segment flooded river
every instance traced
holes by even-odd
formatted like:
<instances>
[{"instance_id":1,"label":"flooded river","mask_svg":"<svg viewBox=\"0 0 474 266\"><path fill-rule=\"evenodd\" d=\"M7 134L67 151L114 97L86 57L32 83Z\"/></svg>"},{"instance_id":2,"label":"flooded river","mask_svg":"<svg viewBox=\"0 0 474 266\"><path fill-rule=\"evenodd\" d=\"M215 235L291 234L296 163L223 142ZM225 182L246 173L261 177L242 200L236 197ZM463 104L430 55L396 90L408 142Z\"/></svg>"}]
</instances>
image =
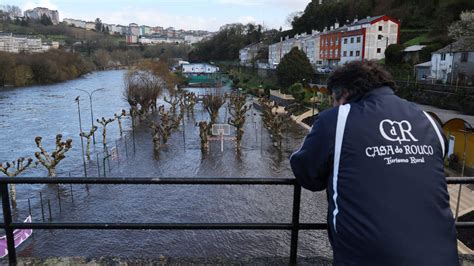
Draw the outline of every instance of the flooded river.
<instances>
[{"instance_id":1,"label":"flooded river","mask_svg":"<svg viewBox=\"0 0 474 266\"><path fill-rule=\"evenodd\" d=\"M58 187L61 198L61 211L57 198L58 186L36 185L32 186L18 186L18 206L14 212L15 221L23 220L28 214L28 199L30 199L33 221L43 221L39 196L40 191L44 201L51 200L52 222L129 222L178 223L287 223L291 222L293 187L251 186L90 186L88 191L81 185ZM211 143L210 153L202 156L196 121L207 120L207 112L197 103L195 119L185 118L184 128L173 134L168 145L162 149L159 160L154 159L150 131L143 123L132 133L129 119L123 122L127 135L121 138L116 123L111 126L108 135L112 157L104 165L102 145L98 143L93 152L93 160L87 163L88 176L100 176L130 177L292 177L288 156L300 145L305 133L296 126L284 136L283 152L279 153L272 145L267 130L261 130L259 114L254 108L248 114L241 156L235 154L232 143L225 143L224 152L220 152L220 143ZM52 86L38 86L12 90L0 91L0 160L12 160L21 156L32 156L35 150L34 137L41 134L48 149L54 146L54 136L58 133L73 139L74 147L57 169L60 176L83 176L77 108L74 99L81 94L81 109L83 128L90 129L90 113L88 96L74 88L89 90L106 88L94 95L94 117L112 117L114 112L129 108L123 97L123 71L106 71L92 74L80 79ZM286 231L95 231L35 230L32 238L21 246L18 255L26 257L79 256L93 257L110 256L134 258L157 258L161 255L175 257L286 257L289 253L290 233ZM331 257L331 251L326 232L304 231L300 233L299 255L307 257ZM312 193L303 190L301 221L306 222L325 222L327 205L325 193ZM47 172L40 167L27 171L23 176L44 176ZM222 107L220 117L221 123L227 119L226 110ZM45 203L45 219L49 222L49 214ZM204 94L207 90L193 89L197 94Z\"/></svg>"}]
</instances>

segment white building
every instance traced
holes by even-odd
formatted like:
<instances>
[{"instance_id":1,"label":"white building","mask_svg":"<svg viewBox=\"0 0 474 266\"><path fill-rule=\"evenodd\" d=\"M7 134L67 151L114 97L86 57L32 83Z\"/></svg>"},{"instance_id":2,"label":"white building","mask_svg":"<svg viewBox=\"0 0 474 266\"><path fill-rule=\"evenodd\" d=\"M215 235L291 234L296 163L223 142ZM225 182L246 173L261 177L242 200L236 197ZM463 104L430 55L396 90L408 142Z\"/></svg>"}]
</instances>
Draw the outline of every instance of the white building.
<instances>
[{"instance_id":1,"label":"white building","mask_svg":"<svg viewBox=\"0 0 474 266\"><path fill-rule=\"evenodd\" d=\"M70 26L75 26L73 27L81 28L85 29L86 27L86 21L75 19L66 18L62 20L64 21L63 22Z\"/></svg>"},{"instance_id":2,"label":"white building","mask_svg":"<svg viewBox=\"0 0 474 266\"><path fill-rule=\"evenodd\" d=\"M28 18L34 20L40 20L43 15L45 15L50 18L53 24L55 25L59 24L59 12L56 10L50 10L46 8L41 7L37 7L35 8L30 10L26 10L24 13L25 18Z\"/></svg>"},{"instance_id":3,"label":"white building","mask_svg":"<svg viewBox=\"0 0 474 266\"><path fill-rule=\"evenodd\" d=\"M199 36L191 35L187 34L189 35L185 35L184 38L185 43L192 45L193 44L200 42L204 39L204 36Z\"/></svg>"},{"instance_id":4,"label":"white building","mask_svg":"<svg viewBox=\"0 0 474 266\"><path fill-rule=\"evenodd\" d=\"M267 46L261 42L257 43L255 43L247 46L239 50L239 55L240 63L242 66L246 66L251 67L253 63L256 63L254 59L256 58L260 50L266 48Z\"/></svg>"},{"instance_id":5,"label":"white building","mask_svg":"<svg viewBox=\"0 0 474 266\"><path fill-rule=\"evenodd\" d=\"M273 69L277 67L281 60L286 54L290 52L293 47L299 47L300 43L297 38L291 38L288 36L283 40L282 40L278 43L269 46L269 66Z\"/></svg>"},{"instance_id":6,"label":"white building","mask_svg":"<svg viewBox=\"0 0 474 266\"><path fill-rule=\"evenodd\" d=\"M320 57L320 32L316 31L313 30L311 35L308 35L304 37L301 41L300 49L306 54L311 64L315 67L321 66L323 63L322 59Z\"/></svg>"},{"instance_id":7,"label":"white building","mask_svg":"<svg viewBox=\"0 0 474 266\"><path fill-rule=\"evenodd\" d=\"M95 30L96 25L95 22L86 22L86 24L85 29L88 30Z\"/></svg>"},{"instance_id":8,"label":"white building","mask_svg":"<svg viewBox=\"0 0 474 266\"><path fill-rule=\"evenodd\" d=\"M385 15L373 17L368 17L362 20L356 20L351 24L347 26L347 33L354 31L356 32L350 35L357 37L362 37L361 41L364 49L360 52L363 59L371 60L374 59L380 60L385 58L385 51L388 46L392 44L396 44L399 42L400 22L395 19ZM354 45L352 52L356 48L361 47L358 45Z\"/></svg>"},{"instance_id":9,"label":"white building","mask_svg":"<svg viewBox=\"0 0 474 266\"><path fill-rule=\"evenodd\" d=\"M153 36L149 36L145 37L143 36L139 38L138 42L142 44L148 45L161 44L159 43L179 44L184 43L185 41L183 38L163 36L157 35L151 35Z\"/></svg>"},{"instance_id":10,"label":"white building","mask_svg":"<svg viewBox=\"0 0 474 266\"><path fill-rule=\"evenodd\" d=\"M130 23L128 28L129 30L128 34L131 35L135 36L139 36L140 34L140 26L139 28L138 24L134 23Z\"/></svg>"},{"instance_id":11,"label":"white building","mask_svg":"<svg viewBox=\"0 0 474 266\"><path fill-rule=\"evenodd\" d=\"M364 47L364 34L362 30L354 30L342 33L341 42L341 53L340 66L348 62L355 61L362 61L363 57Z\"/></svg>"},{"instance_id":12,"label":"white building","mask_svg":"<svg viewBox=\"0 0 474 266\"><path fill-rule=\"evenodd\" d=\"M430 78L437 80L441 80L444 83L470 85L474 84L474 37L465 37L433 53L431 61L431 73Z\"/></svg>"},{"instance_id":13,"label":"white building","mask_svg":"<svg viewBox=\"0 0 474 266\"><path fill-rule=\"evenodd\" d=\"M11 33L0 33L0 51L8 52L13 53L27 52L31 53L42 52L44 51L41 39L33 37L15 36Z\"/></svg>"},{"instance_id":14,"label":"white building","mask_svg":"<svg viewBox=\"0 0 474 266\"><path fill-rule=\"evenodd\" d=\"M197 63L193 64L183 64L182 67L182 72L185 74L210 74L219 72L219 67L210 64L204 63Z\"/></svg>"}]
</instances>

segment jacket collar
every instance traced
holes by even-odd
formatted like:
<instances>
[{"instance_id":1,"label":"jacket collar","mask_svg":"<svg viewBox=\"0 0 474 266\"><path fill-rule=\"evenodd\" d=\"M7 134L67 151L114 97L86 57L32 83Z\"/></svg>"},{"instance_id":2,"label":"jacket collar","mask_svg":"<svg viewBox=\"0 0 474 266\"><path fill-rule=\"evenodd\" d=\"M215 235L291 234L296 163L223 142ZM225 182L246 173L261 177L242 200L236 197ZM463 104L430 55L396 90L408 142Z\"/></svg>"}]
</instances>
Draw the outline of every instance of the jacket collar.
<instances>
[{"instance_id":1,"label":"jacket collar","mask_svg":"<svg viewBox=\"0 0 474 266\"><path fill-rule=\"evenodd\" d=\"M355 98L350 101L351 102L358 102L364 100L373 96L393 95L394 95L394 92L392 88L387 86L383 86L385 87L382 87L372 90L369 92L361 96Z\"/></svg>"}]
</instances>

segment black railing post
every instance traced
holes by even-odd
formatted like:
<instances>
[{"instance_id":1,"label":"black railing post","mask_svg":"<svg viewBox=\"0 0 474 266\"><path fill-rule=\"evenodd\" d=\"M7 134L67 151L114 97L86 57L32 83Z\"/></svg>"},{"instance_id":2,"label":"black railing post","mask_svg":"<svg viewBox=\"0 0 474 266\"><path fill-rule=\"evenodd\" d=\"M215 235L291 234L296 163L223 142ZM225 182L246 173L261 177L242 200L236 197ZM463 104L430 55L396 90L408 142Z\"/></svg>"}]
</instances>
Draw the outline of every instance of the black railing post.
<instances>
[{"instance_id":1,"label":"black railing post","mask_svg":"<svg viewBox=\"0 0 474 266\"><path fill-rule=\"evenodd\" d=\"M298 245L299 223L300 210L301 192L301 186L297 184L295 184L294 189L293 207L292 222L291 240L290 257L290 265L297 265L297 257Z\"/></svg>"},{"instance_id":2,"label":"black railing post","mask_svg":"<svg viewBox=\"0 0 474 266\"><path fill-rule=\"evenodd\" d=\"M8 191L8 184L4 183L6 184L0 184L0 191L2 195L2 202L4 222L5 227L5 231L7 242L8 256L10 265L16 265L16 255L14 239L13 228L11 228L12 220L10 204L10 201Z\"/></svg>"}]
</instances>

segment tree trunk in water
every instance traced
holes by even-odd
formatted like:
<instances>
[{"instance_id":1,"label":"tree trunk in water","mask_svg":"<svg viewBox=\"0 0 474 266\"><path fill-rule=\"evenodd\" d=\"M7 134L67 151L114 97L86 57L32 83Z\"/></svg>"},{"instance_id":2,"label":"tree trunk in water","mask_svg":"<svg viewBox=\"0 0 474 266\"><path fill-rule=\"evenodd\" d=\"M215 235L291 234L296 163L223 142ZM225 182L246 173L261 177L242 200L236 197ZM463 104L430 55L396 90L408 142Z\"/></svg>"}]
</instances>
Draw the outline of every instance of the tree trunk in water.
<instances>
[{"instance_id":1,"label":"tree trunk in water","mask_svg":"<svg viewBox=\"0 0 474 266\"><path fill-rule=\"evenodd\" d=\"M10 187L10 196L12 203L12 207L15 208L16 208L17 204L16 199L16 191L15 184L11 184L9 185Z\"/></svg>"}]
</instances>

